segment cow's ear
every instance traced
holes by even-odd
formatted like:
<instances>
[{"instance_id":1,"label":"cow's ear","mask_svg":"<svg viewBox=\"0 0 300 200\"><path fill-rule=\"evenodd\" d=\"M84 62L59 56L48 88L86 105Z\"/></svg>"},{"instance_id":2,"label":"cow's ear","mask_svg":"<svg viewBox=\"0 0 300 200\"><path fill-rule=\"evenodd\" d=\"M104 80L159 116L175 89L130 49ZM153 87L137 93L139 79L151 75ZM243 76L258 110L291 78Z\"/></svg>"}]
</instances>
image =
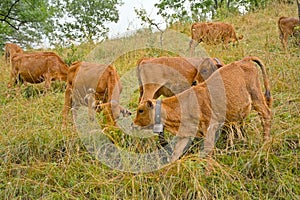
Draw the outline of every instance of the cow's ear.
<instances>
[{"instance_id":1,"label":"cow's ear","mask_svg":"<svg viewBox=\"0 0 300 200\"><path fill-rule=\"evenodd\" d=\"M154 108L154 104L153 103L150 99L146 101L146 105L148 109L153 109Z\"/></svg>"},{"instance_id":2,"label":"cow's ear","mask_svg":"<svg viewBox=\"0 0 300 200\"><path fill-rule=\"evenodd\" d=\"M224 65L220 64L216 64L216 65L218 69L222 67Z\"/></svg>"},{"instance_id":3,"label":"cow's ear","mask_svg":"<svg viewBox=\"0 0 300 200\"><path fill-rule=\"evenodd\" d=\"M214 58L214 60L216 63L217 68L221 68L223 65L219 59L218 58Z\"/></svg>"}]
</instances>

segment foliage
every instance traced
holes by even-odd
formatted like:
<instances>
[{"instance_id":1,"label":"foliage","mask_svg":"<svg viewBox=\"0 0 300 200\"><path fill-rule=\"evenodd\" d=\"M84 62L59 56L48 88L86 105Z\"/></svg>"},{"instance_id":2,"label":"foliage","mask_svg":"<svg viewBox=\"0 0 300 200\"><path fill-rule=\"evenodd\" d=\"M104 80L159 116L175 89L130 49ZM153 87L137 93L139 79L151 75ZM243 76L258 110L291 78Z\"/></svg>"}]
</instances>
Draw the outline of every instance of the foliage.
<instances>
[{"instance_id":1,"label":"foliage","mask_svg":"<svg viewBox=\"0 0 300 200\"><path fill-rule=\"evenodd\" d=\"M246 10L248 10L260 7L264 7L270 0L160 0L160 2L154 5L159 9L158 13L164 17L166 21L172 24L177 21L202 21L214 18L220 10L226 9L228 13L234 12L238 12L242 5Z\"/></svg>"},{"instance_id":2,"label":"foliage","mask_svg":"<svg viewBox=\"0 0 300 200\"><path fill-rule=\"evenodd\" d=\"M18 43L23 45L23 46L29 43L33 43L42 39L43 35L44 35L52 31L52 23L51 18L53 15L54 10L52 6L50 6L49 2L44 0L13 0L15 1L7 0L2 0L0 6L0 43L1 47L7 41Z\"/></svg>"},{"instance_id":3,"label":"foliage","mask_svg":"<svg viewBox=\"0 0 300 200\"><path fill-rule=\"evenodd\" d=\"M121 0L106 0L100 1L92 0L88 1L82 0L68 0L64 1L54 0L2 0L0 6L0 46L7 42L14 42L22 45L23 46L29 45L34 46L47 39L53 44L58 44L67 45L74 42L93 41L97 41L104 37L108 30L106 23L109 22L117 22L119 18L118 14L117 5L121 5Z\"/></svg>"},{"instance_id":4,"label":"foliage","mask_svg":"<svg viewBox=\"0 0 300 200\"><path fill-rule=\"evenodd\" d=\"M147 24L149 27L149 29L153 29L151 28L154 27L159 31L160 31L161 35L160 36L160 43L162 47L162 43L163 35L164 31L160 26L161 23L157 23L147 15L147 13L145 9L141 9L139 10L135 8L134 10L138 17L139 18L142 20L142 23Z\"/></svg>"},{"instance_id":5,"label":"foliage","mask_svg":"<svg viewBox=\"0 0 300 200\"><path fill-rule=\"evenodd\" d=\"M62 2L58 0L56 4L62 11L56 14L55 27L61 32L55 32L52 38L60 42L68 43L68 40L79 42L89 42L98 41L102 38L103 39L108 31L107 22L116 22L119 20L119 16L117 6L122 4L121 0L104 0L100 1L94 0L90 1L82 0L66 0Z\"/></svg>"}]
</instances>

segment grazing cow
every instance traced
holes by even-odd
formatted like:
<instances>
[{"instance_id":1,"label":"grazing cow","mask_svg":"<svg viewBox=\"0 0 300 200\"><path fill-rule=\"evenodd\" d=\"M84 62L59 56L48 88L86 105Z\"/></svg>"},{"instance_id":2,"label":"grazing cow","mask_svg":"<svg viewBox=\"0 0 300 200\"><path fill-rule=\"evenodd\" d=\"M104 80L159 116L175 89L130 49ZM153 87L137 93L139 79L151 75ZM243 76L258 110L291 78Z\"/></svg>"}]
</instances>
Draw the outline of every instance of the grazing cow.
<instances>
[{"instance_id":1,"label":"grazing cow","mask_svg":"<svg viewBox=\"0 0 300 200\"><path fill-rule=\"evenodd\" d=\"M11 60L14 55L14 54L19 53L23 53L23 52L22 48L15 44L11 43L7 43L6 45L5 43L5 62L11 64Z\"/></svg>"},{"instance_id":2,"label":"grazing cow","mask_svg":"<svg viewBox=\"0 0 300 200\"><path fill-rule=\"evenodd\" d=\"M296 26L300 26L300 22L298 18L288 17L280 17L278 21L279 35L279 37L283 46L284 49L286 49L288 41L288 37L291 36L293 36L295 33L295 28Z\"/></svg>"},{"instance_id":3,"label":"grazing cow","mask_svg":"<svg viewBox=\"0 0 300 200\"><path fill-rule=\"evenodd\" d=\"M142 59L138 62L137 71L137 76L139 81L139 85L140 95L139 102L145 100L154 98L155 99L162 95L166 97L169 97L179 93L189 88L197 82L202 82L208 78L211 74L224 64L217 59L207 58L194 58L172 57L160 57L158 58L146 58Z\"/></svg>"},{"instance_id":4,"label":"grazing cow","mask_svg":"<svg viewBox=\"0 0 300 200\"><path fill-rule=\"evenodd\" d=\"M264 138L268 139L270 135L271 121L271 98L269 82L266 73L265 68L259 58L251 56L224 66L211 75L206 81L172 97L166 98L162 100L148 100L141 102L137 109L137 114L133 124L133 128L144 129L153 128L157 123L157 116L160 116L161 123L166 130L177 136L178 139L171 158L171 161L178 159L189 142L189 138L205 136L204 145L204 152L210 153L213 147L216 133L223 123L235 122L244 119L249 113L252 107L257 111L260 116L264 130ZM265 96L262 92L260 83L258 70L252 61L258 64L261 68L265 89ZM161 112L157 114L157 106L160 105Z\"/></svg>"},{"instance_id":5,"label":"grazing cow","mask_svg":"<svg viewBox=\"0 0 300 200\"><path fill-rule=\"evenodd\" d=\"M17 78L22 79L19 81L23 82L34 83L32 84L40 83L45 81L45 86L46 90L49 90L51 86L51 81L55 80L66 81L67 77L68 66L66 65L58 55L52 52L38 52L34 53L27 53L15 54L12 58L12 68L11 72L10 81L7 87L10 87L17 82Z\"/></svg>"},{"instance_id":6,"label":"grazing cow","mask_svg":"<svg viewBox=\"0 0 300 200\"><path fill-rule=\"evenodd\" d=\"M105 65L93 63L85 62L74 62L70 67L68 71L67 81L67 85L65 93L65 102L63 111L64 125L66 125L67 119L68 114L70 109L73 108L73 117L76 117L76 111L81 105L88 106L90 118L95 119L93 114L95 110L99 112L103 109L106 114L109 123L113 123L115 125L114 119L118 118L120 113L121 113L125 116L132 114L119 105L119 98L122 88L119 76L115 68L111 65Z\"/></svg>"},{"instance_id":7,"label":"grazing cow","mask_svg":"<svg viewBox=\"0 0 300 200\"><path fill-rule=\"evenodd\" d=\"M194 53L194 50L197 45L202 42L206 43L207 44L216 44L223 43L223 46L228 47L228 43L233 42L233 44L238 43L238 40L240 40L244 37L242 35L238 37L237 38L236 33L232 25L227 23L217 22L198 22L200 23L196 23L192 24L191 29L191 40L189 44L189 50L190 48L191 57Z\"/></svg>"},{"instance_id":8,"label":"grazing cow","mask_svg":"<svg viewBox=\"0 0 300 200\"><path fill-rule=\"evenodd\" d=\"M27 53L15 54L12 58L12 67L10 79L8 86L9 87L18 82L17 78L19 78L21 82L37 84L45 81L45 90L49 90L51 86L51 81L55 80L66 81L67 77L68 66L62 60L58 55L52 52L36 52L34 53Z\"/></svg>"}]
</instances>

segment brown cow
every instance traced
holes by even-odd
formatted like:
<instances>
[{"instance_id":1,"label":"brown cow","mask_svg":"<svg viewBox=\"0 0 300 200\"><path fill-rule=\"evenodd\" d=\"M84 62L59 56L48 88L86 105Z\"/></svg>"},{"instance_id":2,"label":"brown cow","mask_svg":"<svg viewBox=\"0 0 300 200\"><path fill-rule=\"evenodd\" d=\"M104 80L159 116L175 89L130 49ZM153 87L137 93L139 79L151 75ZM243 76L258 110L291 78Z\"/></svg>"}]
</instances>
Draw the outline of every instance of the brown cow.
<instances>
[{"instance_id":1,"label":"brown cow","mask_svg":"<svg viewBox=\"0 0 300 200\"><path fill-rule=\"evenodd\" d=\"M223 45L226 49L228 47L228 43L233 42L233 44L238 43L238 40L240 40L244 37L242 35L238 37L236 35L234 28L231 24L220 22L198 22L191 25L191 40L189 44L189 46L191 57L194 53L194 50L197 45L202 42L206 43L207 44L216 44L223 43Z\"/></svg>"},{"instance_id":2,"label":"brown cow","mask_svg":"<svg viewBox=\"0 0 300 200\"><path fill-rule=\"evenodd\" d=\"M161 124L163 124L166 130L177 136L178 140L175 145L171 160L172 161L176 160L183 152L190 138L201 136L205 136L204 145L204 153L210 153L213 147L216 133L223 123L236 122L244 119L249 113L252 107L257 111L260 116L264 130L264 138L268 139L270 135L271 121L271 112L270 108L272 99L271 99L269 82L266 73L265 68L259 58L251 56L224 66L211 75L206 81L191 88L175 96L161 100L161 113L156 113L158 100L148 100L143 102L138 106L136 118L134 120L133 128L150 129L157 123L156 116L160 114L161 118ZM266 92L263 96L259 79L259 72L252 60L261 67Z\"/></svg>"},{"instance_id":3,"label":"brown cow","mask_svg":"<svg viewBox=\"0 0 300 200\"><path fill-rule=\"evenodd\" d=\"M11 60L14 55L14 54L19 53L23 53L23 52L22 48L15 44L11 43L7 43L6 45L5 43L5 62L11 64Z\"/></svg>"},{"instance_id":4,"label":"brown cow","mask_svg":"<svg viewBox=\"0 0 300 200\"><path fill-rule=\"evenodd\" d=\"M224 64L217 59L207 58L194 58L172 57L161 57L157 58L146 58L142 59L138 62L137 71L137 75L139 82L140 95L139 102L145 100L154 98L155 99L162 95L166 97L169 97L179 93L189 88L196 83L202 82L208 78L211 74Z\"/></svg>"},{"instance_id":5,"label":"brown cow","mask_svg":"<svg viewBox=\"0 0 300 200\"><path fill-rule=\"evenodd\" d=\"M49 90L51 86L51 81L54 80L67 81L67 75L68 67L62 60L58 55L52 52L37 52L35 53L27 53L15 54L12 58L12 66L10 80L8 87L10 87L17 82L17 77L19 77L22 82L27 82L35 84L36 83L40 83L45 81L45 86L46 90Z\"/></svg>"},{"instance_id":6,"label":"brown cow","mask_svg":"<svg viewBox=\"0 0 300 200\"><path fill-rule=\"evenodd\" d=\"M279 35L279 37L283 46L284 49L286 49L288 41L288 38L289 36L293 36L295 32L295 28L296 26L300 26L300 22L298 18L288 17L280 17L278 21Z\"/></svg>"},{"instance_id":7,"label":"brown cow","mask_svg":"<svg viewBox=\"0 0 300 200\"><path fill-rule=\"evenodd\" d=\"M119 98L122 88L119 76L115 68L111 65L107 65L85 62L74 62L70 67L68 71L67 82L67 87L65 93L65 102L63 111L64 125L66 125L67 119L68 114L70 109L73 108L73 117L76 118L76 111L81 105L88 106L89 110L90 117L94 120L94 110L99 112L104 109L106 114L108 122L115 124L115 119L118 118L121 112L124 116L132 114L119 105Z\"/></svg>"}]
</instances>

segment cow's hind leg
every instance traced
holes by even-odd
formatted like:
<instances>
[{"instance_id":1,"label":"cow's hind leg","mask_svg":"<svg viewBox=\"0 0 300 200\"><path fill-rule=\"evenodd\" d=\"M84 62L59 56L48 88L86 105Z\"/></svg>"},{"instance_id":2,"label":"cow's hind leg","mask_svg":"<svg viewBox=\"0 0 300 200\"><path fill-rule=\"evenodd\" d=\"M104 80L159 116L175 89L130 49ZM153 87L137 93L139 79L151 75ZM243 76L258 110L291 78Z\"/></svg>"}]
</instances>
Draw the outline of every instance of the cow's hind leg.
<instances>
[{"instance_id":1,"label":"cow's hind leg","mask_svg":"<svg viewBox=\"0 0 300 200\"><path fill-rule=\"evenodd\" d=\"M261 121L264 131L264 138L265 140L269 139L270 135L271 124L272 114L270 109L267 105L266 101L258 83L259 80L257 78L256 83L256 84L251 91L251 95L253 108L257 111L261 119Z\"/></svg>"},{"instance_id":2,"label":"cow's hind leg","mask_svg":"<svg viewBox=\"0 0 300 200\"><path fill-rule=\"evenodd\" d=\"M264 131L264 139L267 140L268 140L270 136L271 122L271 111L268 107L264 101L262 101L256 100L258 101L253 101L253 106L254 108L258 113L261 119L261 121Z\"/></svg>"}]
</instances>

